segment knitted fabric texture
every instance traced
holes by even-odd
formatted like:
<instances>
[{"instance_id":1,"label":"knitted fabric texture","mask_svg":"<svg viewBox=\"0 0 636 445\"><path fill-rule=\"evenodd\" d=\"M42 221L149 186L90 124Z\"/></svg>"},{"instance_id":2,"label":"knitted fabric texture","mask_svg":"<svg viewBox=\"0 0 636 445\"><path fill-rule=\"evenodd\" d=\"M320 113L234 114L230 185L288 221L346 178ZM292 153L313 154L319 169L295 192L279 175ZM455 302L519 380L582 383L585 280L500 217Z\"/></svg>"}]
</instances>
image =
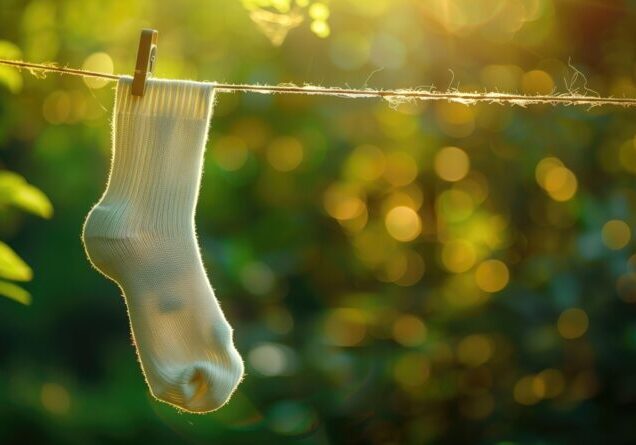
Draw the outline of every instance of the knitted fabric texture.
<instances>
[{"instance_id":1,"label":"knitted fabric texture","mask_svg":"<svg viewBox=\"0 0 636 445\"><path fill-rule=\"evenodd\" d=\"M149 78L143 98L131 95L131 78L123 77L118 81L114 113L111 169L106 191L88 215L83 228L82 238L88 258L99 271L118 284L123 293L128 312L133 339L141 366L151 393L158 399L190 412L206 412L214 410L226 403L242 378L244 370L243 362L233 343L233 332L215 296L204 268L196 236L194 215L202 175L203 157L214 98L213 84Z\"/></svg>"}]
</instances>

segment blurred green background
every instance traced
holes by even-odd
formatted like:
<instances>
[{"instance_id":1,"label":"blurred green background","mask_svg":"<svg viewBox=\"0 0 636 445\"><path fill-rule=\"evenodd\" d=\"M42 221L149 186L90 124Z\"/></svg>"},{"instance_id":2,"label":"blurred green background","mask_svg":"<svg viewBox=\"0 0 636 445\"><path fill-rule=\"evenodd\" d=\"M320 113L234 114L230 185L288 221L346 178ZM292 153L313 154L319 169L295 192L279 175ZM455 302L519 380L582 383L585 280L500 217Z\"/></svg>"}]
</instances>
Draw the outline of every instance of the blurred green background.
<instances>
[{"instance_id":1,"label":"blurred green background","mask_svg":"<svg viewBox=\"0 0 636 445\"><path fill-rule=\"evenodd\" d=\"M247 377L229 404L209 416L187 415L151 399L138 366L119 289L90 268L79 237L84 217L103 192L108 171L114 84L55 75L40 76L0 66L0 294L0 334L0 444L277 444L425 444L624 444L636 442L636 259L632 234L636 216L636 121L630 109L428 103L392 104L377 100L219 93L212 122L197 218L199 239L211 281L233 327L238 348L246 362ZM159 29L158 77L254 83L287 82L374 88L429 87L545 94L555 91L635 97L636 1L630 0L269 0L221 1L1 0L0 57L132 74L141 27Z\"/></svg>"}]
</instances>

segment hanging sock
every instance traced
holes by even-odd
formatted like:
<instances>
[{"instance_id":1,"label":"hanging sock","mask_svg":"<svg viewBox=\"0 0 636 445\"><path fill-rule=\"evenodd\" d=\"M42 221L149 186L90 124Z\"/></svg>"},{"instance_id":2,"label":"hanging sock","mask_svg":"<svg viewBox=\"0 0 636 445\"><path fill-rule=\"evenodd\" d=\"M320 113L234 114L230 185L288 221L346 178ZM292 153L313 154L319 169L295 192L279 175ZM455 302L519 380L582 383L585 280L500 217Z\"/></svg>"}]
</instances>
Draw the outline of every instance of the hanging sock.
<instances>
[{"instance_id":1,"label":"hanging sock","mask_svg":"<svg viewBox=\"0 0 636 445\"><path fill-rule=\"evenodd\" d=\"M87 255L97 269L120 286L126 302L134 344L150 391L158 399L191 412L207 412L217 409L227 402L241 380L244 372L243 362L233 343L232 330L219 305L204 269L196 236L194 215L201 180L203 157L214 98L213 86L205 83L148 78L144 97L131 96L131 77L122 77L118 82L115 102L112 163L106 191L87 216L82 236Z\"/></svg>"}]
</instances>

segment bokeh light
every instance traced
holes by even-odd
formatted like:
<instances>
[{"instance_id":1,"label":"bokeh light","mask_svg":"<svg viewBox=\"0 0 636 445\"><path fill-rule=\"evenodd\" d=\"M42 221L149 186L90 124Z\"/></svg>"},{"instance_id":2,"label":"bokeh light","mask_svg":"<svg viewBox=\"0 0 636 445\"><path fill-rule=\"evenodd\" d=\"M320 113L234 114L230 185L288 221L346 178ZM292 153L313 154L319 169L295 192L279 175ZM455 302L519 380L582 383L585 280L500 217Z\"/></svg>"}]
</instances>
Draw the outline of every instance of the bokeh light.
<instances>
[{"instance_id":1,"label":"bokeh light","mask_svg":"<svg viewBox=\"0 0 636 445\"><path fill-rule=\"evenodd\" d=\"M636 273L631 272L621 275L618 279L616 285L616 289L620 298L624 301L628 303L636 303Z\"/></svg>"},{"instance_id":2,"label":"bokeh light","mask_svg":"<svg viewBox=\"0 0 636 445\"><path fill-rule=\"evenodd\" d=\"M368 61L370 50L370 45L368 39L362 34L351 32L340 34L334 37L330 44L330 53L331 61L339 68L349 71L359 69Z\"/></svg>"},{"instance_id":3,"label":"bokeh light","mask_svg":"<svg viewBox=\"0 0 636 445\"><path fill-rule=\"evenodd\" d=\"M422 230L422 224L419 216L412 208L405 206L397 206L390 210L385 217L385 223L388 233L394 238L399 241L406 242L411 241L418 237Z\"/></svg>"},{"instance_id":4,"label":"bokeh light","mask_svg":"<svg viewBox=\"0 0 636 445\"><path fill-rule=\"evenodd\" d=\"M385 170L386 164L385 154L379 147L371 145L361 145L352 150L345 166L346 175L352 179L367 181L372 181L381 177Z\"/></svg>"},{"instance_id":5,"label":"bokeh light","mask_svg":"<svg viewBox=\"0 0 636 445\"><path fill-rule=\"evenodd\" d=\"M232 172L240 169L245 163L247 161L248 155L246 144L242 139L234 136L225 136L216 140L216 145L211 153L213 158L221 169Z\"/></svg>"},{"instance_id":6,"label":"bokeh light","mask_svg":"<svg viewBox=\"0 0 636 445\"><path fill-rule=\"evenodd\" d=\"M359 345L364 340L367 330L365 314L360 310L352 308L339 308L332 311L328 314L324 323L324 335L326 340L332 344L346 347Z\"/></svg>"},{"instance_id":7,"label":"bokeh light","mask_svg":"<svg viewBox=\"0 0 636 445\"><path fill-rule=\"evenodd\" d=\"M386 155L386 166L384 170L384 177L392 186L405 186L414 181L418 173L417 165L412 156L407 153L400 151L395 151Z\"/></svg>"},{"instance_id":8,"label":"bokeh light","mask_svg":"<svg viewBox=\"0 0 636 445\"><path fill-rule=\"evenodd\" d=\"M333 184L324 192L324 206L328 214L334 218L340 220L350 220L358 216L364 212L366 207L359 189L354 186L350 186L343 184Z\"/></svg>"},{"instance_id":9,"label":"bokeh light","mask_svg":"<svg viewBox=\"0 0 636 445\"><path fill-rule=\"evenodd\" d=\"M579 308L571 308L562 312L558 318L557 327L560 335L566 339L575 339L584 335L589 327L589 320L586 312Z\"/></svg>"},{"instance_id":10,"label":"bokeh light","mask_svg":"<svg viewBox=\"0 0 636 445\"><path fill-rule=\"evenodd\" d=\"M102 52L98 52L92 54L86 58L82 65L82 69L89 71L99 72L111 74L114 72L114 64L112 58L106 53ZM93 77L84 77L83 80L89 88L96 89L101 88L109 84L109 80Z\"/></svg>"},{"instance_id":11,"label":"bokeh light","mask_svg":"<svg viewBox=\"0 0 636 445\"><path fill-rule=\"evenodd\" d=\"M508 283L510 277L508 267L502 261L494 259L484 261L478 265L475 271L475 280L479 288L487 292L497 292L503 289Z\"/></svg>"},{"instance_id":12,"label":"bokeh light","mask_svg":"<svg viewBox=\"0 0 636 445\"><path fill-rule=\"evenodd\" d=\"M463 179L468 173L470 166L470 162L466 153L458 147L444 147L436 154L434 164L437 175L442 179L453 182Z\"/></svg>"},{"instance_id":13,"label":"bokeh light","mask_svg":"<svg viewBox=\"0 0 636 445\"><path fill-rule=\"evenodd\" d=\"M468 241L459 239L451 241L445 244L442 249L442 263L448 270L454 273L462 273L467 271L472 268L476 261L477 255L474 245Z\"/></svg>"},{"instance_id":14,"label":"bokeh light","mask_svg":"<svg viewBox=\"0 0 636 445\"><path fill-rule=\"evenodd\" d=\"M532 375L528 375L519 379L514 386L513 392L514 400L521 405L535 405L541 401L541 392L545 390L539 385L535 384L535 377Z\"/></svg>"},{"instance_id":15,"label":"bokeh light","mask_svg":"<svg viewBox=\"0 0 636 445\"><path fill-rule=\"evenodd\" d=\"M546 399L550 399L555 398L562 394L565 388L565 380L562 372L556 369L545 369L536 375L533 380L533 392L539 397Z\"/></svg>"},{"instance_id":16,"label":"bokeh light","mask_svg":"<svg viewBox=\"0 0 636 445\"><path fill-rule=\"evenodd\" d=\"M303 159L303 146L296 138L288 137L280 137L271 142L267 150L267 159L274 169L284 172L292 171L299 166Z\"/></svg>"},{"instance_id":17,"label":"bokeh light","mask_svg":"<svg viewBox=\"0 0 636 445\"><path fill-rule=\"evenodd\" d=\"M477 367L487 362L492 356L494 350L492 342L487 336L479 334L473 334L462 339L457 348L457 357L460 362L471 367Z\"/></svg>"},{"instance_id":18,"label":"bokeh light","mask_svg":"<svg viewBox=\"0 0 636 445\"><path fill-rule=\"evenodd\" d=\"M430 376L430 364L427 358L424 354L416 352L409 352L399 357L395 364L393 369L394 377L397 383L408 390L412 388L424 385Z\"/></svg>"},{"instance_id":19,"label":"bokeh light","mask_svg":"<svg viewBox=\"0 0 636 445\"><path fill-rule=\"evenodd\" d=\"M610 249L617 250L624 248L631 240L631 229L623 220L610 220L603 225L602 232L603 243Z\"/></svg>"},{"instance_id":20,"label":"bokeh light","mask_svg":"<svg viewBox=\"0 0 636 445\"><path fill-rule=\"evenodd\" d=\"M437 204L438 212L443 216L446 221L455 223L467 220L473 213L475 209L475 203L472 197L466 192L460 189L449 189L438 195Z\"/></svg>"},{"instance_id":21,"label":"bokeh light","mask_svg":"<svg viewBox=\"0 0 636 445\"><path fill-rule=\"evenodd\" d=\"M399 343L405 346L417 346L422 344L426 338L427 330L425 325L421 319L415 315L405 314L398 317L393 324L393 338Z\"/></svg>"},{"instance_id":22,"label":"bokeh light","mask_svg":"<svg viewBox=\"0 0 636 445\"><path fill-rule=\"evenodd\" d=\"M555 86L554 82L549 74L541 70L533 70L523 74L521 81L522 90L525 94L532 95L548 95L552 94Z\"/></svg>"},{"instance_id":23,"label":"bokeh light","mask_svg":"<svg viewBox=\"0 0 636 445\"><path fill-rule=\"evenodd\" d=\"M45 98L42 107L42 114L47 121L52 124L57 124L64 123L69 118L71 111L71 100L69 95L64 91L54 91Z\"/></svg>"},{"instance_id":24,"label":"bokeh light","mask_svg":"<svg viewBox=\"0 0 636 445\"><path fill-rule=\"evenodd\" d=\"M248 359L251 366L264 376L274 376L288 374L293 370L294 366L293 352L288 347L272 343L262 343L251 350L248 354Z\"/></svg>"},{"instance_id":25,"label":"bokeh light","mask_svg":"<svg viewBox=\"0 0 636 445\"><path fill-rule=\"evenodd\" d=\"M443 132L449 136L456 138L464 138L470 136L475 129L475 117L473 108L461 104L450 102L439 102L436 106L436 112L437 122Z\"/></svg>"},{"instance_id":26,"label":"bokeh light","mask_svg":"<svg viewBox=\"0 0 636 445\"><path fill-rule=\"evenodd\" d=\"M550 197L556 201L567 201L573 198L578 188L578 182L576 177L572 171L563 165L559 159L554 157L547 157L537 164L535 176L540 186L547 192Z\"/></svg>"},{"instance_id":27,"label":"bokeh light","mask_svg":"<svg viewBox=\"0 0 636 445\"><path fill-rule=\"evenodd\" d=\"M60 415L67 414L71 407L71 398L67 389L63 386L57 383L50 382L42 385L40 396L41 402L45 409L54 414Z\"/></svg>"}]
</instances>

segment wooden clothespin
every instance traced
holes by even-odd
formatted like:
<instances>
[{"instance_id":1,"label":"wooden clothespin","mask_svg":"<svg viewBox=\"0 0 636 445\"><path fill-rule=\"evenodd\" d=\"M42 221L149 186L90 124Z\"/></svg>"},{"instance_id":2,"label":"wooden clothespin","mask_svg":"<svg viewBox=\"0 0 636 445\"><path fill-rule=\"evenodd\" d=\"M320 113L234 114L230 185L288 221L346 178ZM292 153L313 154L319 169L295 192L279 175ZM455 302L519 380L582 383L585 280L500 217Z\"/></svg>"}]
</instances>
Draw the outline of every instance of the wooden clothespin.
<instances>
[{"instance_id":1,"label":"wooden clothespin","mask_svg":"<svg viewBox=\"0 0 636 445\"><path fill-rule=\"evenodd\" d=\"M131 91L132 95L137 96L143 96L145 91L146 81L149 76L152 76L157 56L157 47L158 31L153 29L142 29L141 33L139 46L137 55L136 66L133 79Z\"/></svg>"}]
</instances>

